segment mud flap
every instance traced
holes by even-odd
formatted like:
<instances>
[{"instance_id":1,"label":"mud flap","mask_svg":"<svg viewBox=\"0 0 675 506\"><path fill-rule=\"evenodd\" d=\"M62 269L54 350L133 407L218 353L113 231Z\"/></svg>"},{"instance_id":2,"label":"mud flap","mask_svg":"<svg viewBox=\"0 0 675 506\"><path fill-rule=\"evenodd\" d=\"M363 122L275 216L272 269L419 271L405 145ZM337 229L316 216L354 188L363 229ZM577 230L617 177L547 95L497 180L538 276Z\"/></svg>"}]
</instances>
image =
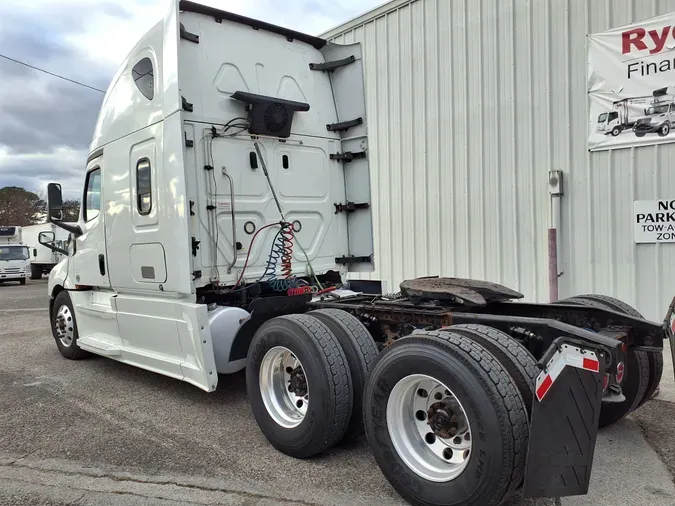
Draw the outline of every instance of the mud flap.
<instances>
[{"instance_id":1,"label":"mud flap","mask_svg":"<svg viewBox=\"0 0 675 506\"><path fill-rule=\"evenodd\" d=\"M605 355L566 344L553 349L552 357L545 362L546 368L538 375L532 412L523 495L527 497L558 497L587 494L588 490L598 429L603 390L602 379L605 368Z\"/></svg>"}]
</instances>

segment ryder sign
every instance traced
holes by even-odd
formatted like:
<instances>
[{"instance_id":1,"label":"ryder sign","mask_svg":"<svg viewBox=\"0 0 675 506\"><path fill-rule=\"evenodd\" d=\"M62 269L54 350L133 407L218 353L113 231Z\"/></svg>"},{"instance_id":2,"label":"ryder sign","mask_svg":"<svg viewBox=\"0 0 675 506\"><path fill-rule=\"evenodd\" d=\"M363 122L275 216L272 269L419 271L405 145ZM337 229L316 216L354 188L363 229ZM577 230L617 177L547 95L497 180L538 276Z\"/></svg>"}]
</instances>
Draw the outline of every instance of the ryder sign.
<instances>
[{"instance_id":1,"label":"ryder sign","mask_svg":"<svg viewBox=\"0 0 675 506\"><path fill-rule=\"evenodd\" d=\"M589 126L589 150L599 150L671 142L675 141L675 12L588 36L588 88L590 109Z\"/></svg>"}]
</instances>

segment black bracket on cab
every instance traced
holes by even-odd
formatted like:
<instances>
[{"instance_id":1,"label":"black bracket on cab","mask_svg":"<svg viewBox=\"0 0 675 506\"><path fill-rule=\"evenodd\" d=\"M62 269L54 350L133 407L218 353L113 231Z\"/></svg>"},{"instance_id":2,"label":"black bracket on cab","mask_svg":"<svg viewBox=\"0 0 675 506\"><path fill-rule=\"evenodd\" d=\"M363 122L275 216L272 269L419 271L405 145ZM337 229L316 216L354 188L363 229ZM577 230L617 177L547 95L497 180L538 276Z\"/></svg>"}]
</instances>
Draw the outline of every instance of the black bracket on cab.
<instances>
[{"instance_id":1,"label":"black bracket on cab","mask_svg":"<svg viewBox=\"0 0 675 506\"><path fill-rule=\"evenodd\" d=\"M193 104L188 102L187 101L184 96L183 98L181 95L182 105L182 109L188 112L193 112Z\"/></svg>"},{"instance_id":2,"label":"black bracket on cab","mask_svg":"<svg viewBox=\"0 0 675 506\"><path fill-rule=\"evenodd\" d=\"M362 117L355 118L357 119L347 121L330 124L326 124L327 131L333 131L331 132L339 131L343 131L355 126L361 125L364 122Z\"/></svg>"},{"instance_id":3,"label":"black bracket on cab","mask_svg":"<svg viewBox=\"0 0 675 506\"><path fill-rule=\"evenodd\" d=\"M195 43L199 44L199 36L195 34L191 33L187 31L182 23L180 25L180 38Z\"/></svg>"},{"instance_id":4,"label":"black bracket on cab","mask_svg":"<svg viewBox=\"0 0 675 506\"><path fill-rule=\"evenodd\" d=\"M347 151L348 152L330 154L330 159L345 162L343 163L348 163L355 159L361 159L366 158L366 151L357 152L353 152Z\"/></svg>"},{"instance_id":5,"label":"black bracket on cab","mask_svg":"<svg viewBox=\"0 0 675 506\"><path fill-rule=\"evenodd\" d=\"M370 263L372 260L371 256L359 256L349 255L351 256L335 257L335 263L339 265L346 265L356 263Z\"/></svg>"},{"instance_id":6,"label":"black bracket on cab","mask_svg":"<svg viewBox=\"0 0 675 506\"><path fill-rule=\"evenodd\" d=\"M196 256L197 255L197 251L199 248L200 241L197 241L195 237L190 238L192 239L191 245L192 247L192 252L193 256Z\"/></svg>"},{"instance_id":7,"label":"black bracket on cab","mask_svg":"<svg viewBox=\"0 0 675 506\"><path fill-rule=\"evenodd\" d=\"M346 212L350 213L360 209L369 209L370 207L369 203L356 203L349 201L345 204L339 203L334 203L335 209L335 215L342 212Z\"/></svg>"},{"instance_id":8,"label":"black bracket on cab","mask_svg":"<svg viewBox=\"0 0 675 506\"><path fill-rule=\"evenodd\" d=\"M309 66L310 70L329 72L352 63L357 59L352 55L348 57L340 60L331 61L323 63L310 63Z\"/></svg>"}]
</instances>

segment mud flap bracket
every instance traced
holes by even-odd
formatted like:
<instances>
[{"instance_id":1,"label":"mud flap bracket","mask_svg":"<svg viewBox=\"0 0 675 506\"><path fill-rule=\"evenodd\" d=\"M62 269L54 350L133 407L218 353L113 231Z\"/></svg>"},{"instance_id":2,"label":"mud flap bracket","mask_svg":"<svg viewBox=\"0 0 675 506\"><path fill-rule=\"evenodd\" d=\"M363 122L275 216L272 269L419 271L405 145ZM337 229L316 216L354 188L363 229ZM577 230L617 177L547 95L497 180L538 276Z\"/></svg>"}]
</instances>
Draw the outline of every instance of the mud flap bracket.
<instances>
[{"instance_id":1,"label":"mud flap bracket","mask_svg":"<svg viewBox=\"0 0 675 506\"><path fill-rule=\"evenodd\" d=\"M537 380L533 403L523 495L527 497L558 497L587 494L588 490L598 429L603 390L602 378L606 367L606 355L600 352L585 350L569 344L563 344L552 348L553 353L547 353Z\"/></svg>"}]
</instances>

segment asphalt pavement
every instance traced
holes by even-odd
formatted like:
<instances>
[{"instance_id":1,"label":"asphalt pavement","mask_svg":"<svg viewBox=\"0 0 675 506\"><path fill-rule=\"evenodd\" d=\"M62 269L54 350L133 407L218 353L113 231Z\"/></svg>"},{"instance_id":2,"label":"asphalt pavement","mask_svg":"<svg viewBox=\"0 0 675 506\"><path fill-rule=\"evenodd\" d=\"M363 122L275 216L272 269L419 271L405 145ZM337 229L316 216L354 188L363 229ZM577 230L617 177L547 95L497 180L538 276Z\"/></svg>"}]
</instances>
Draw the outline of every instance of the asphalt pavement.
<instances>
[{"instance_id":1,"label":"asphalt pavement","mask_svg":"<svg viewBox=\"0 0 675 506\"><path fill-rule=\"evenodd\" d=\"M381 474L362 439L307 461L295 460L272 449L257 427L247 404L244 375L220 376L217 392L207 394L187 384L100 357L74 362L61 358L49 331L45 280L28 282L27 286L0 284L0 505L28 504L51 505L161 505L165 504L284 505L389 505L404 504ZM675 487L672 474L675 470L675 386L669 354L664 354L668 366L659 396L630 417L599 434L589 495L557 500L511 500L509 506L580 505L614 506L618 504L665 506L675 505Z\"/></svg>"}]
</instances>

